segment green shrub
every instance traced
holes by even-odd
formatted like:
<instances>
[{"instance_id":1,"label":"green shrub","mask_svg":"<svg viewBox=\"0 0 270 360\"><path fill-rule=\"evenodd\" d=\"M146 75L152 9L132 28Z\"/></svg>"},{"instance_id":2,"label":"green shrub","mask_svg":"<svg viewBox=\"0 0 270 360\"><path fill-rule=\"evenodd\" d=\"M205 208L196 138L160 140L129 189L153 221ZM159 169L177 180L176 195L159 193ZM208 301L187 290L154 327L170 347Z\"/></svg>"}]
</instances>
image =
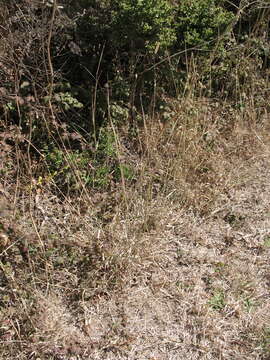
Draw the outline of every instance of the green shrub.
<instances>
[{"instance_id":1,"label":"green shrub","mask_svg":"<svg viewBox=\"0 0 270 360\"><path fill-rule=\"evenodd\" d=\"M234 15L232 12L227 10L222 7L222 1L210 0L182 0L179 4L176 11L176 19L177 41L177 46L184 49L196 46L200 49L209 50L214 46L219 39L219 36L223 34L227 27L233 21Z\"/></svg>"},{"instance_id":2,"label":"green shrub","mask_svg":"<svg viewBox=\"0 0 270 360\"><path fill-rule=\"evenodd\" d=\"M112 39L116 48L128 48L136 52L147 52L150 54L158 51L159 48L162 52L174 43L175 37L173 26L173 15L172 6L165 0L120 0L115 1L114 10L112 14Z\"/></svg>"}]
</instances>

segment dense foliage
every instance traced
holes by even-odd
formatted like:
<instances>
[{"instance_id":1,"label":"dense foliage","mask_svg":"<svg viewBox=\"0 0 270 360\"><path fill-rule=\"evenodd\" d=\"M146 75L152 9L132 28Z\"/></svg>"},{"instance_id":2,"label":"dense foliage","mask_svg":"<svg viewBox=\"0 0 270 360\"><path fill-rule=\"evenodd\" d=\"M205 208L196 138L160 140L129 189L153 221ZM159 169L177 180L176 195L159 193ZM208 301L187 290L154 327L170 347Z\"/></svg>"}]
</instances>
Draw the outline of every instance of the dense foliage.
<instances>
[{"instance_id":1,"label":"dense foliage","mask_svg":"<svg viewBox=\"0 0 270 360\"><path fill-rule=\"evenodd\" d=\"M21 0L2 2L2 23L6 20L0 31L4 41L0 48L1 66L0 74L2 103L1 109L2 123L1 128L8 133L8 143L28 148L35 158L44 157L51 176L63 183L71 184L73 180L66 175L70 170L70 163L75 162L85 184L110 183L109 179L118 178L120 164L117 158L117 139L111 138L112 126L127 126L128 141L132 142L136 136L136 126L142 125L142 115L167 111L166 97L180 97L182 92L191 91L197 94L231 99L238 102L258 86L258 103L263 97L263 82L269 67L270 48L269 43L269 6L263 2L240 1L194 0L173 1L163 0L84 0L40 3ZM95 180L99 173L106 177L106 181ZM114 149L108 157L106 146ZM94 165L90 170L87 165L91 160Z\"/></svg>"}]
</instances>

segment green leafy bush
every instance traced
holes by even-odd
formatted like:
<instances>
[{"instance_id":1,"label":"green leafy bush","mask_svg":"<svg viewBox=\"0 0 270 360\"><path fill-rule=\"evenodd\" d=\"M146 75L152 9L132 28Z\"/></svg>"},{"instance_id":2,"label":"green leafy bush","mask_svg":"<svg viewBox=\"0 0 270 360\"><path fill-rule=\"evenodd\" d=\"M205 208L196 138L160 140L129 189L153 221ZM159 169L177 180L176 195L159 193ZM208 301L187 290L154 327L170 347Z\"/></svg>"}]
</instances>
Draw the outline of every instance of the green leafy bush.
<instances>
[{"instance_id":1,"label":"green leafy bush","mask_svg":"<svg viewBox=\"0 0 270 360\"><path fill-rule=\"evenodd\" d=\"M142 51L150 53L157 52L158 49L163 50L168 48L176 39L173 27L173 14L172 7L167 0L156 1L156 0L119 0L115 2L114 9L112 13L112 38L116 47L122 47L129 48L134 51Z\"/></svg>"},{"instance_id":2,"label":"green leafy bush","mask_svg":"<svg viewBox=\"0 0 270 360\"><path fill-rule=\"evenodd\" d=\"M234 14L230 11L227 10L222 7L222 1L210 0L183 0L179 3L176 12L177 45L183 49L191 47L197 46L201 49L209 50L214 46L220 37L234 18Z\"/></svg>"}]
</instances>

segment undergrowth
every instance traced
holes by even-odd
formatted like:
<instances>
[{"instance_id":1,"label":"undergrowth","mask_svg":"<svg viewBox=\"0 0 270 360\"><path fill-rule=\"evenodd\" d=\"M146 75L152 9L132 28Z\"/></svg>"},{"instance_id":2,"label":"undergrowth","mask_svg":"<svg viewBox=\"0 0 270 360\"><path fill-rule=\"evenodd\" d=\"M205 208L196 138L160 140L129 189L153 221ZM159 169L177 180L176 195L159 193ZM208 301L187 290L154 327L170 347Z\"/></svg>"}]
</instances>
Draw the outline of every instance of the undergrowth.
<instances>
[{"instance_id":1,"label":"undergrowth","mask_svg":"<svg viewBox=\"0 0 270 360\"><path fill-rule=\"evenodd\" d=\"M178 334L176 343L160 350L141 358L154 358L178 345L175 358L228 359L267 359L269 355L269 302L264 295L270 279L266 269L269 236L261 219L245 213L246 202L234 207L234 192L252 188L242 167L269 153L269 6L266 2L201 0L195 1L101 1L30 2L22 1L1 3L0 88L0 217L0 357L4 359L77 359L134 358L148 347L147 337L169 328ZM141 335L136 323L142 321L140 317L148 320L152 332ZM245 221L248 217L260 227L259 234ZM255 273L243 270L247 261L251 263ZM177 316L183 314L183 329ZM228 337L223 336L222 320ZM152 302L147 309L147 295ZM146 307L144 315L137 315ZM254 208L260 207L254 199Z\"/></svg>"}]
</instances>

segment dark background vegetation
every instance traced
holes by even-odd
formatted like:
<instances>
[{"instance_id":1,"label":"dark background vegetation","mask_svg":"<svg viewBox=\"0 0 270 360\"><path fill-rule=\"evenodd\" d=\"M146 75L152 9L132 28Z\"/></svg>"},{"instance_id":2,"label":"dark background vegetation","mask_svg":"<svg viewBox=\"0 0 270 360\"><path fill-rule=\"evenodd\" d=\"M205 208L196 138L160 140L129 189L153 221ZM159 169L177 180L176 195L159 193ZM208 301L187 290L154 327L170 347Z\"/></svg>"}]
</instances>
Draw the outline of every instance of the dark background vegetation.
<instances>
[{"instance_id":1,"label":"dark background vegetation","mask_svg":"<svg viewBox=\"0 0 270 360\"><path fill-rule=\"evenodd\" d=\"M169 108L168 98L178 98L189 93L191 77L193 82L192 93L198 96L208 96L219 101L223 99L232 101L238 107L250 93L256 92L255 103L263 102L264 92L262 84L269 75L269 7L265 2L200 0L170 1L134 1L128 0L108 1L80 0L55 3L42 3L38 1L8 1L1 4L1 130L5 145L27 150L32 162L32 170L43 177L47 172L58 186L73 187L76 175L71 175L74 161L83 184L92 187L102 183L106 184L118 181L119 165L115 158L114 143L111 125L125 129L126 143L136 149L138 129L143 126L142 114L165 114L164 122Z\"/></svg>"}]
</instances>

